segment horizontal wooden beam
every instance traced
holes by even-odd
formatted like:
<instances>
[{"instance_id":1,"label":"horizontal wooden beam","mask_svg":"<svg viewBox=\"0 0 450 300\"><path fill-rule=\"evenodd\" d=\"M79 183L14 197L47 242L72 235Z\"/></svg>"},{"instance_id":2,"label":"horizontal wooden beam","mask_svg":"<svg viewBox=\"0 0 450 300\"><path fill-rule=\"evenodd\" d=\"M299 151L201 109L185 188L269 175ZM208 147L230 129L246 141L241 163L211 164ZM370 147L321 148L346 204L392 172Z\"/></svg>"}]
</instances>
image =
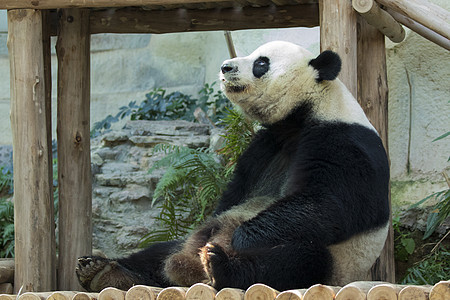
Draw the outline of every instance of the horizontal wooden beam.
<instances>
[{"instance_id":1,"label":"horizontal wooden beam","mask_svg":"<svg viewBox=\"0 0 450 300\"><path fill-rule=\"evenodd\" d=\"M205 7L216 5L222 7L230 7L240 3L240 1L214 0L0 0L0 9L30 8L35 9L46 9L69 8L93 8L116 7L145 6L171 7L176 6L195 6L199 5ZM248 0L249 3L254 3L258 5L266 5L272 2L269 0ZM317 0L294 0L298 3L317 3ZM273 2L279 4L288 3L292 3L292 1L284 1L278 0Z\"/></svg>"},{"instance_id":2,"label":"horizontal wooden beam","mask_svg":"<svg viewBox=\"0 0 450 300\"><path fill-rule=\"evenodd\" d=\"M440 35L450 40L450 13L445 9L427 0L376 0L381 4L419 23Z\"/></svg>"},{"instance_id":3,"label":"horizontal wooden beam","mask_svg":"<svg viewBox=\"0 0 450 300\"><path fill-rule=\"evenodd\" d=\"M135 6L158 5L169 5L176 4L180 5L196 3L208 3L225 2L222 0L2 0L0 3L0 9L28 8L37 9L46 9L69 8L83 8L106 7L118 7Z\"/></svg>"},{"instance_id":4,"label":"horizontal wooden beam","mask_svg":"<svg viewBox=\"0 0 450 300\"><path fill-rule=\"evenodd\" d=\"M353 8L366 20L368 24L372 25L385 35L392 41L398 43L404 40L405 36L405 32L402 26L388 13L384 10L379 7L377 3L373 0L353 0L352 3Z\"/></svg>"},{"instance_id":5,"label":"horizontal wooden beam","mask_svg":"<svg viewBox=\"0 0 450 300\"><path fill-rule=\"evenodd\" d=\"M269 28L306 27L319 26L318 7L316 4L301 4L303 5L281 6L275 6L256 8L252 7L196 10L181 9L166 11L150 11L134 8L127 8L116 10L109 10L93 11L90 18L91 26L91 33L165 33L198 31L231 30Z\"/></svg>"},{"instance_id":6,"label":"horizontal wooden beam","mask_svg":"<svg viewBox=\"0 0 450 300\"><path fill-rule=\"evenodd\" d=\"M318 4L300 4L298 5L282 6L234 8L191 10L183 9L155 11L136 8L131 8L96 10L92 11L90 17L90 31L92 34L101 33L166 33L223 30L259 29L269 28L310 27L319 26ZM52 12L52 35L56 35L57 21L56 12Z\"/></svg>"}]
</instances>

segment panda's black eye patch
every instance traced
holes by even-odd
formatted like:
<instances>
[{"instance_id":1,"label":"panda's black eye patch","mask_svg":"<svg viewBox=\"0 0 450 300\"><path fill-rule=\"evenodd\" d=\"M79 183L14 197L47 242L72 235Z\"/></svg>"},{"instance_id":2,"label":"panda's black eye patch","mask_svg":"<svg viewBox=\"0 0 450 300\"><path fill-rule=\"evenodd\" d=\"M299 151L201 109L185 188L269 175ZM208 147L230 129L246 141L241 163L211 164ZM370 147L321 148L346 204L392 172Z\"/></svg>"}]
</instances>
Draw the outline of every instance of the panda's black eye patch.
<instances>
[{"instance_id":1,"label":"panda's black eye patch","mask_svg":"<svg viewBox=\"0 0 450 300\"><path fill-rule=\"evenodd\" d=\"M268 57L264 57L262 56L260 57L254 61L253 66L253 75L257 78L259 78L266 74L269 69L270 65L270 61Z\"/></svg>"}]
</instances>

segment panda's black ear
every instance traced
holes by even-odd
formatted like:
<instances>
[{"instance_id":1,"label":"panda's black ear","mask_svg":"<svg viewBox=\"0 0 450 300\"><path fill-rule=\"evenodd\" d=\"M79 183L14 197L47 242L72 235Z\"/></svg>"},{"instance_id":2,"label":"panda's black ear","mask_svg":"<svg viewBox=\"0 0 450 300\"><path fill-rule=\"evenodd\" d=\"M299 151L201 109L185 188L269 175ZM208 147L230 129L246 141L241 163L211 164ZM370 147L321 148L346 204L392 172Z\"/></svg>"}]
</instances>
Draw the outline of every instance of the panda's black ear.
<instances>
[{"instance_id":1,"label":"panda's black ear","mask_svg":"<svg viewBox=\"0 0 450 300\"><path fill-rule=\"evenodd\" d=\"M341 69L341 60L338 54L330 50L326 50L320 54L317 58L310 60L309 64L317 70L319 74L318 78L316 78L316 82L320 82L324 80L334 80L338 75Z\"/></svg>"}]
</instances>

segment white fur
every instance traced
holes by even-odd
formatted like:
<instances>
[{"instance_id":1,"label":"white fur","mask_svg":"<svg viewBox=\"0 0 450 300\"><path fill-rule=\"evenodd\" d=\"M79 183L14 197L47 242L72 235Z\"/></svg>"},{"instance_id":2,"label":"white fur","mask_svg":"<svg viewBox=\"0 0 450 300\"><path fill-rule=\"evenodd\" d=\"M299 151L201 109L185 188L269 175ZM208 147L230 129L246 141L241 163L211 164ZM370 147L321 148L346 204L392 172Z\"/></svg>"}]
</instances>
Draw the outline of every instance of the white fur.
<instances>
[{"instance_id":1,"label":"white fur","mask_svg":"<svg viewBox=\"0 0 450 300\"><path fill-rule=\"evenodd\" d=\"M333 268L332 277L329 284L343 286L351 282L358 280L368 279L368 272L380 254L385 244L389 227L389 221L387 224L375 230L354 236L347 240L338 244L332 245L328 247L333 257Z\"/></svg>"},{"instance_id":2,"label":"white fur","mask_svg":"<svg viewBox=\"0 0 450 300\"><path fill-rule=\"evenodd\" d=\"M238 105L250 116L265 124L272 124L284 118L303 101L310 100L313 104L314 117L326 121L340 121L348 123L357 123L375 130L366 117L362 109L355 99L339 79L328 81L316 82L318 73L309 63L313 56L309 51L295 44L279 41L274 41L261 46L248 56L231 59L223 62L237 67L237 72L220 73L222 87L227 97L233 102ZM270 67L268 72L260 78L254 77L252 70L254 61L261 56L269 57ZM232 87L243 87L242 91L238 92Z\"/></svg>"}]
</instances>

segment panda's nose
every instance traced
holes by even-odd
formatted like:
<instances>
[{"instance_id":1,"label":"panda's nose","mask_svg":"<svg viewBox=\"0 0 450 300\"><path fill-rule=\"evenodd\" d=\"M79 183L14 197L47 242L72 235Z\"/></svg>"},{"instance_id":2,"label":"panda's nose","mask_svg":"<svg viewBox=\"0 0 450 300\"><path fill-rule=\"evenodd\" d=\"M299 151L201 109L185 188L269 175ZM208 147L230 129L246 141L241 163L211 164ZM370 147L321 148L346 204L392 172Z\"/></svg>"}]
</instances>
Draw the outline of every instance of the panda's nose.
<instances>
[{"instance_id":1,"label":"panda's nose","mask_svg":"<svg viewBox=\"0 0 450 300\"><path fill-rule=\"evenodd\" d=\"M228 73L236 72L238 70L237 66L234 65L230 63L225 63L221 66L221 70L223 74Z\"/></svg>"}]
</instances>

